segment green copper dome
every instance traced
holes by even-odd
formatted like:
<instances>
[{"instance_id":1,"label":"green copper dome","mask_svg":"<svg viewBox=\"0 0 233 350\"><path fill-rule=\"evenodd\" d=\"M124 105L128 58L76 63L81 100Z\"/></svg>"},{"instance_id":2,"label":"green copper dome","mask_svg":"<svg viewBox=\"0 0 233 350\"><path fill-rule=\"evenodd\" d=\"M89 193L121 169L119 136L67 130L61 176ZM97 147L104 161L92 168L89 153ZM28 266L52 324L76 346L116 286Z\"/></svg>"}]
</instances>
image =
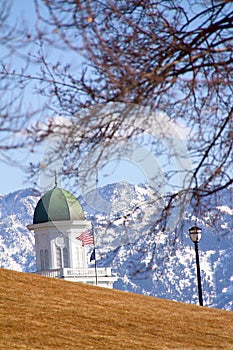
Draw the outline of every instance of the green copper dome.
<instances>
[{"instance_id":1,"label":"green copper dome","mask_svg":"<svg viewBox=\"0 0 233 350\"><path fill-rule=\"evenodd\" d=\"M33 224L38 224L51 221L68 221L83 220L85 219L84 215L83 210L78 200L69 192L56 186L53 189L44 194L37 204L34 214L33 220Z\"/></svg>"}]
</instances>

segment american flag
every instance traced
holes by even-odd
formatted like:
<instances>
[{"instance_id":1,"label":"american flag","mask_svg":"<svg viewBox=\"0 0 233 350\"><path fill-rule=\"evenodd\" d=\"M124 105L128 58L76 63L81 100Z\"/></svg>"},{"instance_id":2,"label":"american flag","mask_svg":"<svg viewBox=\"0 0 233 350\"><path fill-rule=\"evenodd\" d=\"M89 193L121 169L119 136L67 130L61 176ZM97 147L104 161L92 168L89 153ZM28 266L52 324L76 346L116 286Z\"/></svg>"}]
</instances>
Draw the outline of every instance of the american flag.
<instances>
[{"instance_id":1,"label":"american flag","mask_svg":"<svg viewBox=\"0 0 233 350\"><path fill-rule=\"evenodd\" d=\"M83 247L87 245L94 244L93 235L91 235L91 230L88 230L84 232L79 236L76 238L81 241L82 241L82 245Z\"/></svg>"}]
</instances>

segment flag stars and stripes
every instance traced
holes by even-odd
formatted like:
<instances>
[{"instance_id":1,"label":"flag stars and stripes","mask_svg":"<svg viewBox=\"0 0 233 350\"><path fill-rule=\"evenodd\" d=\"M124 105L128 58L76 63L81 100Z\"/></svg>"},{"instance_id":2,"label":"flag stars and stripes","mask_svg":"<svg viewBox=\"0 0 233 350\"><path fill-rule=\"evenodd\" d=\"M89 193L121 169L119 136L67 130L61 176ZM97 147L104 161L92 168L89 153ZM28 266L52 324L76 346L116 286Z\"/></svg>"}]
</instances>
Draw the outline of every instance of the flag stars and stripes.
<instances>
[{"instance_id":1,"label":"flag stars and stripes","mask_svg":"<svg viewBox=\"0 0 233 350\"><path fill-rule=\"evenodd\" d=\"M82 242L82 245L83 247L87 245L94 244L93 234L92 236L91 231L92 230L88 230L84 232L79 236L76 238Z\"/></svg>"}]
</instances>

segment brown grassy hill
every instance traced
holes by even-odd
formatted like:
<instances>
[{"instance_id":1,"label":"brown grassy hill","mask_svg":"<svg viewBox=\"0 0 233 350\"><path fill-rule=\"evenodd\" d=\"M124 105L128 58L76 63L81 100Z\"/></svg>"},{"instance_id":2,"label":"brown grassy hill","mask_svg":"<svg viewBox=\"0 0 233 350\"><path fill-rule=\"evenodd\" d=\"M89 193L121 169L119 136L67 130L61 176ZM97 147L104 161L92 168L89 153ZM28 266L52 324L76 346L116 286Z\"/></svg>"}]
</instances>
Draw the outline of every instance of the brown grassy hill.
<instances>
[{"instance_id":1,"label":"brown grassy hill","mask_svg":"<svg viewBox=\"0 0 233 350\"><path fill-rule=\"evenodd\" d=\"M123 292L74 283L0 269L0 349L63 349L98 349L103 350L126 349L140 350L161 349L233 349L233 312L224 311L190 305Z\"/></svg>"}]
</instances>

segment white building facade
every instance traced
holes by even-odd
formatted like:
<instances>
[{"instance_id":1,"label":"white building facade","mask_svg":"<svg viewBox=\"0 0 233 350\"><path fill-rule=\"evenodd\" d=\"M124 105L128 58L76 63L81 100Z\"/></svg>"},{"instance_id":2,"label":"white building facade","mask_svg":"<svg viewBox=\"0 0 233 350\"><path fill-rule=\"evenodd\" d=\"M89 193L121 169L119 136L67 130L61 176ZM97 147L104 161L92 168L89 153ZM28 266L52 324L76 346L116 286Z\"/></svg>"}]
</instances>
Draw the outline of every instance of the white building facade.
<instances>
[{"instance_id":1,"label":"white building facade","mask_svg":"<svg viewBox=\"0 0 233 350\"><path fill-rule=\"evenodd\" d=\"M44 276L56 278L61 278L65 280L76 282L81 282L104 287L113 288L113 283L118 279L112 275L110 267L104 268L93 267L89 267L90 258L86 248L78 237L85 232L92 231L92 223L86 220L81 206L77 199L69 192L56 186L48 192L39 200L35 209L32 225L28 225L28 229L34 231L35 237L35 244L37 273Z\"/></svg>"}]
</instances>

